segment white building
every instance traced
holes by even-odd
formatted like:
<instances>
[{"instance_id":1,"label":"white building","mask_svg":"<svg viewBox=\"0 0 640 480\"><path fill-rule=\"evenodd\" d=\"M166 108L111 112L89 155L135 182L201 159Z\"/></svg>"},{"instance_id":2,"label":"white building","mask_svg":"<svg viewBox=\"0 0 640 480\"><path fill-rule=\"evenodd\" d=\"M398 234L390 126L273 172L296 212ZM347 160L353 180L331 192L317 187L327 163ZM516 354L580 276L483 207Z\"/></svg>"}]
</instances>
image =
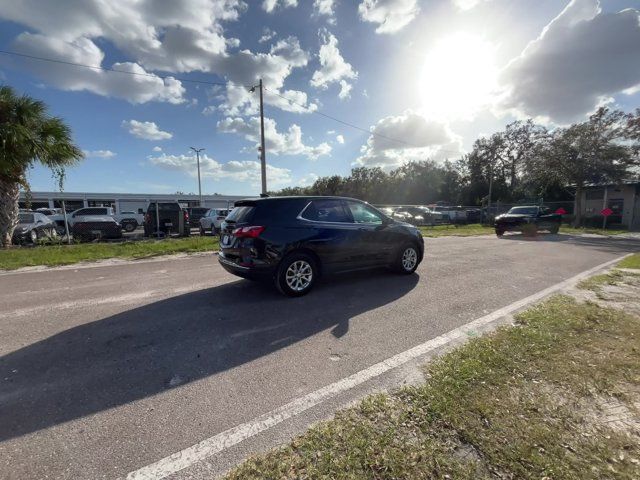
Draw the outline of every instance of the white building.
<instances>
[{"instance_id":1,"label":"white building","mask_svg":"<svg viewBox=\"0 0 640 480\"><path fill-rule=\"evenodd\" d=\"M145 212L149 201L177 201L184 207L200 206L198 195L188 194L146 194L112 193L61 192L34 192L30 194L31 199L30 208L62 208L62 202L65 201L65 209L69 212L85 207L109 206L113 207L116 213L131 211L141 213ZM228 208L233 207L234 202L249 197L247 196L219 195L202 195L203 206L208 207ZM27 200L25 192L21 192L19 202L21 208L26 208Z\"/></svg>"}]
</instances>

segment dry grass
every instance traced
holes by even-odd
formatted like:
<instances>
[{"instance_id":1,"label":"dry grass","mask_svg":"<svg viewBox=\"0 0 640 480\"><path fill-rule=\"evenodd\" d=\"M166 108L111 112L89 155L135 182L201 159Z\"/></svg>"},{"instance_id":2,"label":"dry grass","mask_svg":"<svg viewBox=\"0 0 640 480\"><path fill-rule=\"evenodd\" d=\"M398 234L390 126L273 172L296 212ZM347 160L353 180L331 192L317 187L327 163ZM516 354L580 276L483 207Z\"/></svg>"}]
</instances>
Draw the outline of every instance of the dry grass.
<instances>
[{"instance_id":1,"label":"dry grass","mask_svg":"<svg viewBox=\"0 0 640 480\"><path fill-rule=\"evenodd\" d=\"M508 478L537 479L640 479L640 440L638 403L640 388L640 323L636 317L591 303L581 304L568 296L558 296L518 316L516 326L502 329L491 335L475 339L426 367L428 380L424 385L369 397L354 408L339 412L333 420L317 425L285 447L249 460L227 475L228 479L300 478L349 479L439 478L445 479ZM623 405L626 418L621 422L610 421L606 405Z\"/></svg>"}]
</instances>

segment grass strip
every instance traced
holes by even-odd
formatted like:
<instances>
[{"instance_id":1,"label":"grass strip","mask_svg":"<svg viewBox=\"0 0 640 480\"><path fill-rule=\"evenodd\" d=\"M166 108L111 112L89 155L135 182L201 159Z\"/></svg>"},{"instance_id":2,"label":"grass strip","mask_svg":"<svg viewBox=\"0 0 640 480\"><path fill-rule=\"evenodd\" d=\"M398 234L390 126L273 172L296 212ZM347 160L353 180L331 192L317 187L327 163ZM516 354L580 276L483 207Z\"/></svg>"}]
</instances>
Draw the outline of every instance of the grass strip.
<instances>
[{"instance_id":1,"label":"grass strip","mask_svg":"<svg viewBox=\"0 0 640 480\"><path fill-rule=\"evenodd\" d=\"M494 228L491 226L487 226L479 224L457 225L448 225L424 226L420 226L419 228L424 237L460 236L468 236L487 235L494 234Z\"/></svg>"},{"instance_id":2,"label":"grass strip","mask_svg":"<svg viewBox=\"0 0 640 480\"><path fill-rule=\"evenodd\" d=\"M130 241L114 243L95 243L43 245L34 247L14 247L4 250L0 250L0 269L10 270L28 266L55 266L71 264L83 261L94 261L113 258L136 259L176 253L188 253L217 250L219 246L218 237L211 237L191 236L193 237L158 240Z\"/></svg>"},{"instance_id":3,"label":"grass strip","mask_svg":"<svg viewBox=\"0 0 640 480\"><path fill-rule=\"evenodd\" d=\"M640 253L636 253L627 257L618 263L617 267L621 268L636 269L640 269Z\"/></svg>"},{"instance_id":4,"label":"grass strip","mask_svg":"<svg viewBox=\"0 0 640 480\"><path fill-rule=\"evenodd\" d=\"M640 324L637 318L592 304L579 304L572 297L558 296L517 316L517 326L500 329L492 335L476 338L426 367L428 380L425 384L367 398L355 407L338 412L333 420L318 424L286 446L248 460L227 475L226 479L421 479L425 478L446 479L510 478L529 479L640 479L640 445L635 434L614 422L606 414L607 406L615 405L615 411L633 414L630 424L639 420L636 403L640 392Z\"/></svg>"}]
</instances>

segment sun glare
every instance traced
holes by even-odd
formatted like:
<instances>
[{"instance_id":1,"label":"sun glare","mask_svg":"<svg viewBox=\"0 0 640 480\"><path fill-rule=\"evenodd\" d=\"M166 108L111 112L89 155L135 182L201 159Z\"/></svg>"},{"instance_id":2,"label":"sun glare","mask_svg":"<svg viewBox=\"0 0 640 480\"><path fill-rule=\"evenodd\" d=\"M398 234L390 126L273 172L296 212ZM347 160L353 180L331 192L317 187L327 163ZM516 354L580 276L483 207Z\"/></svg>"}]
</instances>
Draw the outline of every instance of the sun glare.
<instances>
[{"instance_id":1,"label":"sun glare","mask_svg":"<svg viewBox=\"0 0 640 480\"><path fill-rule=\"evenodd\" d=\"M419 88L421 92L423 113L432 118L443 118L450 119L469 118L482 107L490 103L496 89L498 71L495 65L495 46L480 37L464 33L459 33L441 39L427 54L420 79Z\"/></svg>"}]
</instances>

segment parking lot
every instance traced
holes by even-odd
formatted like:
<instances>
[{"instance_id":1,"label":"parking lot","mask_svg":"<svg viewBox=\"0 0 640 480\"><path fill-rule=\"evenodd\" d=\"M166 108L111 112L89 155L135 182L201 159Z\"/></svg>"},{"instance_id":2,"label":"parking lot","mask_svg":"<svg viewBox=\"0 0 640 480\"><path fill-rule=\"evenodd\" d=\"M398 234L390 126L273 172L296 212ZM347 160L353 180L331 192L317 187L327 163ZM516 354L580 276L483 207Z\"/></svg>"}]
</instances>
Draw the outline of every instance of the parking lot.
<instances>
[{"instance_id":1,"label":"parking lot","mask_svg":"<svg viewBox=\"0 0 640 480\"><path fill-rule=\"evenodd\" d=\"M3 478L118 478L157 461L406 350L593 267L640 249L638 239L542 235L534 239L511 234L502 239L491 237L426 239L426 255L416 274L402 278L386 272L357 274L324 280L306 297L291 299L280 296L271 287L235 278L221 270L213 254L108 266L72 267L40 272L9 273L0 275L0 299L4 307L0 315L0 470ZM366 392L412 380L393 376L393 371L304 412L237 445L224 448L200 462L187 458L176 478L211 478L252 452L271 447Z\"/></svg>"}]
</instances>

